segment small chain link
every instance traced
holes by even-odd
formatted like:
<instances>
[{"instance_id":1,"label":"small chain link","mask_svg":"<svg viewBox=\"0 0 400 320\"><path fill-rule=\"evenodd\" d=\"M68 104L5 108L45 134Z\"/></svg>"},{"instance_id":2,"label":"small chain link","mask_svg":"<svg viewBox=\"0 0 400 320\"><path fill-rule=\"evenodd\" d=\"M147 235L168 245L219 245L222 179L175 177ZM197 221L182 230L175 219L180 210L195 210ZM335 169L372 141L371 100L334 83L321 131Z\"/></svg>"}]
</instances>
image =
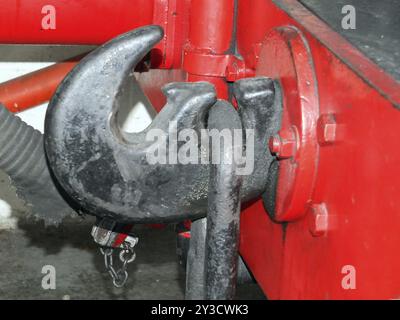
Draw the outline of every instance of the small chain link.
<instances>
[{"instance_id":1,"label":"small chain link","mask_svg":"<svg viewBox=\"0 0 400 320\"><path fill-rule=\"evenodd\" d=\"M113 259L114 248L100 248L100 252L104 257L104 262L106 269L112 277L114 286L120 288L124 286L128 278L128 274L127 269L128 264L134 261L136 257L133 246L126 242L124 242L121 250L119 254L119 258L122 263L121 268L117 270L114 268Z\"/></svg>"}]
</instances>

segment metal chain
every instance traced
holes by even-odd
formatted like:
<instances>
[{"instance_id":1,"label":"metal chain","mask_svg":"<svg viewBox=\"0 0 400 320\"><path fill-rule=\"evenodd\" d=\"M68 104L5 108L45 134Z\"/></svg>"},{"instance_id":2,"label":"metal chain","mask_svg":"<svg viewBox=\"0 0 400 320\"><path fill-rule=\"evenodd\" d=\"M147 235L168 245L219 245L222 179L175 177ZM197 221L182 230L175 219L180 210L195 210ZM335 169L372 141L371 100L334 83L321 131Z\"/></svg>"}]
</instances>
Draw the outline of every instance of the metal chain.
<instances>
[{"instance_id":1,"label":"metal chain","mask_svg":"<svg viewBox=\"0 0 400 320\"><path fill-rule=\"evenodd\" d=\"M128 278L127 265L135 260L137 254L134 252L134 248L130 243L124 242L121 250L119 254L119 258L122 263L121 268L117 270L114 268L113 259L114 248L100 248L100 252L104 257L104 262L106 269L112 277L114 286L120 288L124 286Z\"/></svg>"}]
</instances>

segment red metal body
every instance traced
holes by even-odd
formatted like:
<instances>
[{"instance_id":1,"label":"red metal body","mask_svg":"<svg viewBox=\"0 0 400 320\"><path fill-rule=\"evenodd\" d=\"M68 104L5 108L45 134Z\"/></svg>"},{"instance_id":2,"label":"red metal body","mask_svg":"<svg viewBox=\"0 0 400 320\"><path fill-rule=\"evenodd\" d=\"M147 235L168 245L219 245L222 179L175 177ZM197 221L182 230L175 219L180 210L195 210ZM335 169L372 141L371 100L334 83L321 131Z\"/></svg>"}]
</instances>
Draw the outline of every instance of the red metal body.
<instances>
[{"instance_id":1,"label":"red metal body","mask_svg":"<svg viewBox=\"0 0 400 320\"><path fill-rule=\"evenodd\" d=\"M241 223L241 254L266 294L271 299L313 299L400 298L400 259L396 253L400 240L400 179L400 151L395 148L400 117L400 84L380 69L345 40L294 0L212 0L103 1L97 0L47 1L35 0L0 6L0 43L101 43L120 33L136 27L154 22L164 26L166 33L165 39L152 54L152 67L177 70L153 70L139 75L139 81L153 103L160 109L164 101L159 89L162 84L172 81L209 81L214 84L220 97L229 99L229 82L242 77L256 75L273 77L281 82L283 90L284 113L280 138L285 139L284 144L296 148L285 151L278 185L277 206L280 216L274 220L270 218L260 200L243 207ZM52 2L60 13L59 29L48 31L40 30L40 6ZM356 288L347 288L342 286L349 264L354 270ZM276 151L282 150L281 140L272 140L269 147ZM290 132L294 126L296 131L293 136Z\"/></svg>"},{"instance_id":2,"label":"red metal body","mask_svg":"<svg viewBox=\"0 0 400 320\"><path fill-rule=\"evenodd\" d=\"M400 278L397 272L400 266L400 259L394 254L400 239L397 230L400 224L398 209L400 205L400 186L394 178L400 175L399 163L400 153L389 146L397 140L395 132L400 120L400 113L395 104L399 105L398 93L400 85L380 70L341 37L332 31L295 1L278 1L282 8L269 1L239 1L238 42L243 53L251 52L255 43L262 41L266 34L277 27L292 25L302 31L309 46L313 61L318 89L320 114L333 114L342 129L342 141L320 148L317 173L309 203L313 204L324 204L335 225L322 236L316 238L311 222L316 223L313 210L304 213L312 217L289 222L284 227L268 218L261 203L257 202L246 208L242 215L241 253L270 298L304 299L309 298L328 299L379 298L399 298ZM347 275L342 272L347 264L353 266L356 273L356 289L342 288L342 280ZM264 60L261 51L256 74L268 76L268 61ZM259 37L249 40L246 34L239 31L247 29L259 31ZM261 20L255 19L251 12L263 12L270 18Z\"/></svg>"}]
</instances>

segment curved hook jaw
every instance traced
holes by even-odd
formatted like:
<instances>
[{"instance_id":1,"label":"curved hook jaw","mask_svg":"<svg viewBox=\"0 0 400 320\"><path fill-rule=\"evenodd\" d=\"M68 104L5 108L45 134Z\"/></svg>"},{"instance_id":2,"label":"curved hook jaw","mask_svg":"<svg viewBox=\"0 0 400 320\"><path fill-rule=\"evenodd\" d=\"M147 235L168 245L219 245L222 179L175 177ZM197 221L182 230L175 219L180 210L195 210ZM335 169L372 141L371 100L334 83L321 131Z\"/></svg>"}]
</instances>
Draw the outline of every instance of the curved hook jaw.
<instances>
[{"instance_id":1,"label":"curved hook jaw","mask_svg":"<svg viewBox=\"0 0 400 320\"><path fill-rule=\"evenodd\" d=\"M146 139L155 132L168 132L170 123L175 123L177 132L182 128L191 128L197 131L203 127L207 111L217 101L213 85L205 83L172 83L163 88L164 93L167 97L167 104L144 132L129 135L121 133L116 123L116 113L123 103L124 92L129 87L125 83L132 80L134 67L163 36L162 28L155 26L147 26L127 33L118 37L95 50L73 69L58 88L49 105L45 122L45 148L51 169L62 187L88 213L99 216L112 216L122 221L137 222L169 222L206 215L206 205L208 173L208 166L153 163L149 163L147 155L158 143L168 147L172 142L168 136L156 142Z\"/></svg>"}]
</instances>

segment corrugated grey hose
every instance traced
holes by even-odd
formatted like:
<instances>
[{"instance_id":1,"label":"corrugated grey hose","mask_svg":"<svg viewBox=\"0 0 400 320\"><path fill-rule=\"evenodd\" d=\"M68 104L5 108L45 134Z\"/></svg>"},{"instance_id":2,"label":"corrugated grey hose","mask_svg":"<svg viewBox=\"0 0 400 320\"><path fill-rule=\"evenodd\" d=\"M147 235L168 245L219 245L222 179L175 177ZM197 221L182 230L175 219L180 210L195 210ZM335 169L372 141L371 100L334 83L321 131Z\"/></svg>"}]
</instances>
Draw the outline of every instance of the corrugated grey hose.
<instances>
[{"instance_id":1,"label":"corrugated grey hose","mask_svg":"<svg viewBox=\"0 0 400 320\"><path fill-rule=\"evenodd\" d=\"M46 225L55 224L59 224L64 217L73 213L72 209L60 193L55 184L51 176L47 164L44 150L43 137L41 133L25 123L18 117L8 111L4 106L0 104L0 169L10 176L12 184L16 187L17 195L24 200L32 209L32 213L37 217L43 219Z\"/></svg>"}]
</instances>

